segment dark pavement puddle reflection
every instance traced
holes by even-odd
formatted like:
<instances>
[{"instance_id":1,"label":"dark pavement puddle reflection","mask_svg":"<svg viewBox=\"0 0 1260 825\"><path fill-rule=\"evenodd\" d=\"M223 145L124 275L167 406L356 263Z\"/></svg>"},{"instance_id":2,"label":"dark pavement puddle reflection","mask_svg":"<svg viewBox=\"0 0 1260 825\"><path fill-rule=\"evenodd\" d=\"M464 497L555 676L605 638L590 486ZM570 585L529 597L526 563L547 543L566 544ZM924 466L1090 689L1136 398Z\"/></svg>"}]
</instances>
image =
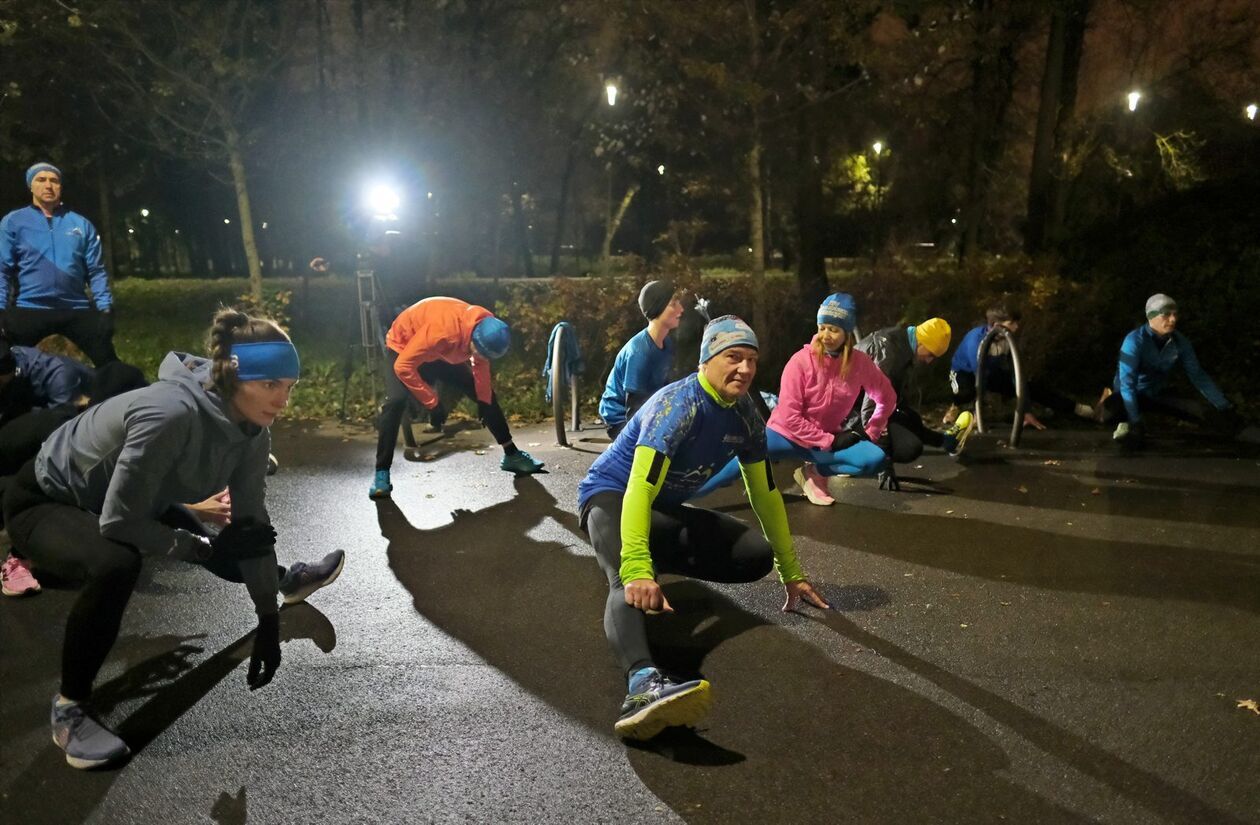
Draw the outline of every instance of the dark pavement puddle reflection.
<instances>
[{"instance_id":1,"label":"dark pavement puddle reflection","mask_svg":"<svg viewBox=\"0 0 1260 825\"><path fill-rule=\"evenodd\" d=\"M212 821L220 825L244 825L247 821L247 789L242 785L234 796L226 791L222 792L212 807L210 814Z\"/></svg>"},{"instance_id":2,"label":"dark pavement puddle reflection","mask_svg":"<svg viewBox=\"0 0 1260 825\"><path fill-rule=\"evenodd\" d=\"M987 690L868 631L834 611L811 613L810 617L845 638L866 648L925 679L1018 734L1049 755L1080 772L1106 785L1139 805L1156 813L1170 822L1230 824L1242 822L1155 774L1128 763L1076 734L1059 727L1013 702Z\"/></svg>"},{"instance_id":3,"label":"dark pavement puddle reflection","mask_svg":"<svg viewBox=\"0 0 1260 825\"><path fill-rule=\"evenodd\" d=\"M779 821L790 820L905 822L943 819L987 821L1000 812L1022 821L1075 822L1084 820L999 775L1009 766L1002 750L963 718L904 688L836 663L786 630L744 610L728 597L698 582L666 577L665 589L677 613L652 620L650 634L660 665L679 674L713 677L716 700L713 715L699 731L673 731L648 744L626 746L627 760L647 787L687 821ZM623 694L623 682L601 631L606 582L593 558L573 555L557 542L532 540L528 534L545 517L555 517L576 533L573 515L559 511L554 498L533 478L517 479L515 498L475 513L457 512L452 523L430 530L415 529L391 500L376 505L392 571L412 595L417 611L543 702L608 738ZM888 596L877 588L854 587L839 593L857 608L882 603ZM767 582L752 586L772 599L780 598L779 588Z\"/></svg>"},{"instance_id":4,"label":"dark pavement puddle reflection","mask_svg":"<svg viewBox=\"0 0 1260 825\"><path fill-rule=\"evenodd\" d=\"M94 690L96 706L103 716L124 702L147 696L147 700L114 728L136 756L249 658L254 634L250 632L195 666L190 658L202 649L188 643L201 637L155 637L167 646L154 656L136 662L119 676L100 685ZM80 823L92 816L127 763L103 770L83 771L67 767L64 752L50 741L20 773L11 774L3 797L6 810L21 811L26 822ZM310 638L323 653L330 653L336 646L335 628L323 613L304 603L282 609L281 642ZM248 693L242 669L238 688L243 694ZM38 718L47 721L47 695ZM274 679L283 680L286 674L283 662ZM43 651L40 655L55 657L59 648ZM122 653L132 662L135 654L128 649Z\"/></svg>"}]
</instances>

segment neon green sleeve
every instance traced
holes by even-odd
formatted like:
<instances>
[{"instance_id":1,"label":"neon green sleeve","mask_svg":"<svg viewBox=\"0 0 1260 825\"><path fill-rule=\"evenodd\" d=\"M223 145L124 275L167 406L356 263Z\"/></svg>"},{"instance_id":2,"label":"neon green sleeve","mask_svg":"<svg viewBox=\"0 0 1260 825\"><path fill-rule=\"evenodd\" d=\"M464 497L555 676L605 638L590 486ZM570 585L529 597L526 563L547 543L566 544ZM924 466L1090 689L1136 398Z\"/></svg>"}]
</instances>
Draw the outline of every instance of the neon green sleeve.
<instances>
[{"instance_id":1,"label":"neon green sleeve","mask_svg":"<svg viewBox=\"0 0 1260 825\"><path fill-rule=\"evenodd\" d=\"M781 494L774 485L769 463L763 460L747 465L740 463L740 468L752 507L761 525L763 533L771 545L775 560L775 565L781 582L785 583L807 579L801 567L795 551Z\"/></svg>"},{"instance_id":2,"label":"neon green sleeve","mask_svg":"<svg viewBox=\"0 0 1260 825\"><path fill-rule=\"evenodd\" d=\"M621 543L621 560L619 574L623 584L638 579L654 579L654 572L649 547L649 538L652 504L662 488L670 462L669 456L649 447L640 445L635 448L632 466L623 502L620 525Z\"/></svg>"}]
</instances>

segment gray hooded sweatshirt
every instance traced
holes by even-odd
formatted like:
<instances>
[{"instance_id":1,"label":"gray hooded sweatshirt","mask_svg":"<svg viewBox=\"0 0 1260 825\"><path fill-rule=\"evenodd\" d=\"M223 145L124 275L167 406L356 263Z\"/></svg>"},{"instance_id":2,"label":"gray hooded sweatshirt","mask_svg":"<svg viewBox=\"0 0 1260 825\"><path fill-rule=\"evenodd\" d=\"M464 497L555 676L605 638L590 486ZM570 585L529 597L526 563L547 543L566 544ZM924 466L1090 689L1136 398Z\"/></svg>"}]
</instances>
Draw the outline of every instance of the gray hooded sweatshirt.
<instances>
[{"instance_id":1,"label":"gray hooded sweatshirt","mask_svg":"<svg viewBox=\"0 0 1260 825\"><path fill-rule=\"evenodd\" d=\"M211 360L171 351L161 363L158 381L149 387L122 394L97 405L63 425L45 441L34 463L38 484L49 497L98 514L101 536L136 547L141 553L197 562L210 557L208 540L189 532L163 525L157 520L174 504L202 501L226 487L230 490L233 521L251 518L269 524L264 498L270 434L266 428L231 422L226 412L227 402L206 386L211 381ZM274 553L239 563L242 576L259 615L277 612L277 567Z\"/></svg>"}]
</instances>

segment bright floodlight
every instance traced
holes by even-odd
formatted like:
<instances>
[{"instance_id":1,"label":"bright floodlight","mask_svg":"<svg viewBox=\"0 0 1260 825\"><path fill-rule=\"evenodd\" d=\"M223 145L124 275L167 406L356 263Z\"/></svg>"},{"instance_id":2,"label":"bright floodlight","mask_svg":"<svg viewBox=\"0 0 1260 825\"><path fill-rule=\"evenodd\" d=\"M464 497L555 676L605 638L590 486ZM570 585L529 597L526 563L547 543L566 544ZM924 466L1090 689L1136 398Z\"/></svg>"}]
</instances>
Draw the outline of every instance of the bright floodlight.
<instances>
[{"instance_id":1,"label":"bright floodlight","mask_svg":"<svg viewBox=\"0 0 1260 825\"><path fill-rule=\"evenodd\" d=\"M1249 120L1255 120L1257 115L1257 111L1258 109L1257 104L1253 103L1247 106L1245 110L1246 116Z\"/></svg>"},{"instance_id":2,"label":"bright floodlight","mask_svg":"<svg viewBox=\"0 0 1260 825\"><path fill-rule=\"evenodd\" d=\"M658 174L663 176L667 168L662 164L657 167Z\"/></svg>"},{"instance_id":3,"label":"bright floodlight","mask_svg":"<svg viewBox=\"0 0 1260 825\"><path fill-rule=\"evenodd\" d=\"M874 152L877 156L881 155L884 145L882 141L877 141L873 143L872 148Z\"/></svg>"},{"instance_id":4,"label":"bright floodlight","mask_svg":"<svg viewBox=\"0 0 1260 825\"><path fill-rule=\"evenodd\" d=\"M1129 112L1135 111L1142 96L1141 92L1134 90L1136 91L1130 91L1127 95L1127 103Z\"/></svg>"},{"instance_id":5,"label":"bright floodlight","mask_svg":"<svg viewBox=\"0 0 1260 825\"><path fill-rule=\"evenodd\" d=\"M615 105L619 90L615 82L609 81L604 85L608 103L611 107Z\"/></svg>"},{"instance_id":6,"label":"bright floodlight","mask_svg":"<svg viewBox=\"0 0 1260 825\"><path fill-rule=\"evenodd\" d=\"M142 208L140 211L141 216L143 217L147 217L150 215L150 211L146 208Z\"/></svg>"},{"instance_id":7,"label":"bright floodlight","mask_svg":"<svg viewBox=\"0 0 1260 825\"><path fill-rule=\"evenodd\" d=\"M225 225L227 225L231 223L230 219L228 218L224 218L223 221Z\"/></svg>"},{"instance_id":8,"label":"bright floodlight","mask_svg":"<svg viewBox=\"0 0 1260 825\"><path fill-rule=\"evenodd\" d=\"M372 184L365 192L365 206L377 215L386 215L393 214L401 204L401 197L398 191L387 184Z\"/></svg>"}]
</instances>

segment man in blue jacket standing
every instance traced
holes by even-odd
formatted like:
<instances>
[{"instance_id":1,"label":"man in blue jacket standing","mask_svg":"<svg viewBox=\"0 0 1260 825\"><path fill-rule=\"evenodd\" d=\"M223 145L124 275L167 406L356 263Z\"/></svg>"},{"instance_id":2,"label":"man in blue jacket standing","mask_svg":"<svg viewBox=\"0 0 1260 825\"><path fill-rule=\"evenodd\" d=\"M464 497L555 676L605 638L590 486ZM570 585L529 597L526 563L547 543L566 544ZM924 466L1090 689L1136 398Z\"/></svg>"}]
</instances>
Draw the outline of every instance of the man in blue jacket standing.
<instances>
[{"instance_id":1,"label":"man in blue jacket standing","mask_svg":"<svg viewBox=\"0 0 1260 825\"><path fill-rule=\"evenodd\" d=\"M117 358L113 345L112 296L106 271L101 261L101 241L91 221L63 205L61 172L53 165L42 161L28 168L25 180L32 193L32 204L7 214L0 223L0 326L12 344L33 346L50 334L61 334L77 345L98 367Z\"/></svg>"},{"instance_id":2,"label":"man in blue jacket standing","mask_svg":"<svg viewBox=\"0 0 1260 825\"><path fill-rule=\"evenodd\" d=\"M1232 412L1232 405L1200 365L1189 339L1176 330L1179 313L1177 303L1170 297L1161 293L1149 297L1145 307L1147 323L1127 334L1121 347L1117 371L1113 384L1114 393L1104 400L1101 413L1103 424L1118 423L1112 437L1124 446L1141 446L1144 434L1143 412L1155 410L1196 422L1220 424L1219 429L1237 430L1238 418ZM1169 392L1166 386L1170 372L1180 362L1190 381L1215 412L1215 416L1197 399L1179 397Z\"/></svg>"}]
</instances>

